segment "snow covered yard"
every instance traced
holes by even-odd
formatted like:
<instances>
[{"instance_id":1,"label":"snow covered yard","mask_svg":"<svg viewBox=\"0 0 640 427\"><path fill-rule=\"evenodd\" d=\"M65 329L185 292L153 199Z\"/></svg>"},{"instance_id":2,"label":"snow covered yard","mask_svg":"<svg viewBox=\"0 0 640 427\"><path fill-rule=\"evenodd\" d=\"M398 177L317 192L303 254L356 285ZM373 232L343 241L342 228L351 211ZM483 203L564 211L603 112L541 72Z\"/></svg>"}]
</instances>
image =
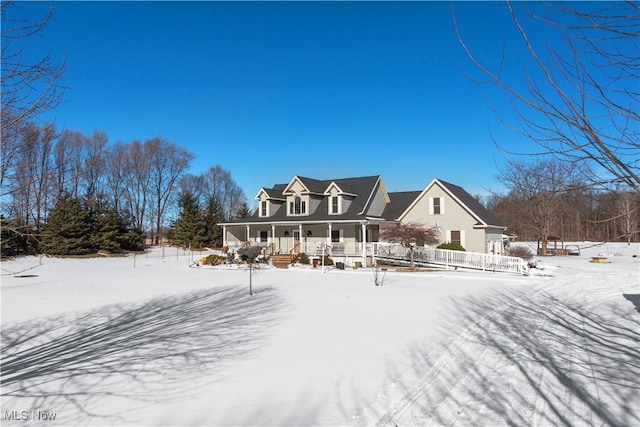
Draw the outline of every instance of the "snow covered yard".
<instances>
[{"instance_id":1,"label":"snow covered yard","mask_svg":"<svg viewBox=\"0 0 640 427\"><path fill-rule=\"evenodd\" d=\"M188 255L155 252L134 258L54 259L30 257L2 263L2 425L33 425L390 425L600 425L627 426L640 425L640 276L639 245L579 243L584 248L580 257L548 257L527 277L490 273L455 271L413 273L387 272L384 287L375 287L373 273L367 270L262 269L253 272L254 296L248 296L248 272L240 268L189 267ZM606 254L608 263L590 263L591 256Z\"/></svg>"}]
</instances>

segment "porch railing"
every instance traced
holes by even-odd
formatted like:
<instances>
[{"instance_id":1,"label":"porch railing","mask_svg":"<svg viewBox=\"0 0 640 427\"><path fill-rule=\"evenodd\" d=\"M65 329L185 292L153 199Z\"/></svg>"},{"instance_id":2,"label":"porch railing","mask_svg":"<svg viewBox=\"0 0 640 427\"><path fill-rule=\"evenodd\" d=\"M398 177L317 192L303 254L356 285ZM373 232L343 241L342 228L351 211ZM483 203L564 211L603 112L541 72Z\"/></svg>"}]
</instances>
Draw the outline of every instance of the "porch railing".
<instances>
[{"instance_id":1,"label":"porch railing","mask_svg":"<svg viewBox=\"0 0 640 427\"><path fill-rule=\"evenodd\" d=\"M521 258L481 253L417 247L413 247L414 264L419 265L433 265L448 268L465 268L485 271L500 272L523 275L529 273L529 265ZM373 243L373 255L376 261L382 261L409 264L411 256L411 248L397 244L383 243Z\"/></svg>"},{"instance_id":2,"label":"porch railing","mask_svg":"<svg viewBox=\"0 0 640 427\"><path fill-rule=\"evenodd\" d=\"M323 253L323 245L329 245L324 247L325 253L334 256L362 256L362 242L350 242L342 243L334 242L329 244L319 241L296 242L287 246L279 245L271 240L267 242L251 241L251 244L262 247L268 254L283 253L294 253L303 252L309 255L319 255ZM246 245L246 242L231 242L227 244L230 250L235 251ZM368 256L372 256L373 247L373 243L367 241L366 246L366 251Z\"/></svg>"}]
</instances>

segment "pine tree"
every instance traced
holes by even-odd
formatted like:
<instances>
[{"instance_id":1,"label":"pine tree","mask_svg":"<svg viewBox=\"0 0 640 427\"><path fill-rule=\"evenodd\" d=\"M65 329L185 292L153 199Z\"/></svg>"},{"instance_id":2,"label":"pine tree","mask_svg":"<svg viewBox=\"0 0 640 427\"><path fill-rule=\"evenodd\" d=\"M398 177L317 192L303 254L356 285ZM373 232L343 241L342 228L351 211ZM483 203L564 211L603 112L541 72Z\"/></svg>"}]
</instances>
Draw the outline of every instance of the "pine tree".
<instances>
[{"instance_id":1,"label":"pine tree","mask_svg":"<svg viewBox=\"0 0 640 427\"><path fill-rule=\"evenodd\" d=\"M205 221L197 199L193 193L189 192L185 192L180 197L179 203L180 211L179 216L173 224L170 235L171 237L170 242L175 245L189 246L193 248L203 248L207 233Z\"/></svg>"},{"instance_id":2,"label":"pine tree","mask_svg":"<svg viewBox=\"0 0 640 427\"><path fill-rule=\"evenodd\" d=\"M60 255L81 255L95 253L97 249L94 242L95 221L89 210L84 207L80 199L64 194L60 198L54 208L51 212L43 228L41 235L41 249L45 254Z\"/></svg>"},{"instance_id":3,"label":"pine tree","mask_svg":"<svg viewBox=\"0 0 640 427\"><path fill-rule=\"evenodd\" d=\"M213 247L222 247L222 227L218 224L223 221L223 211L221 206L218 202L216 198L212 196L208 199L204 214L204 218L206 231L205 240L205 245Z\"/></svg>"},{"instance_id":4,"label":"pine tree","mask_svg":"<svg viewBox=\"0 0 640 427\"><path fill-rule=\"evenodd\" d=\"M94 214L96 222L96 231L94 237L94 244L98 249L112 253L117 253L130 250L139 250L143 242L143 234L135 229L133 218L129 215L119 213L114 207L108 203L104 196L98 196L96 201Z\"/></svg>"},{"instance_id":5,"label":"pine tree","mask_svg":"<svg viewBox=\"0 0 640 427\"><path fill-rule=\"evenodd\" d=\"M1 223L0 234L0 255L3 257L10 257L24 252L28 252L28 241L27 234L25 234L25 228L20 225L19 221L12 219L7 219L2 216L0 219Z\"/></svg>"},{"instance_id":6,"label":"pine tree","mask_svg":"<svg viewBox=\"0 0 640 427\"><path fill-rule=\"evenodd\" d=\"M133 215L127 212L120 212L117 214L119 221L119 242L122 249L126 251L138 251L142 249L144 245L144 232L135 225L135 219Z\"/></svg>"},{"instance_id":7,"label":"pine tree","mask_svg":"<svg viewBox=\"0 0 640 427\"><path fill-rule=\"evenodd\" d=\"M249 206L245 201L235 213L234 216L235 219L241 219L250 217L252 214L251 210Z\"/></svg>"},{"instance_id":8,"label":"pine tree","mask_svg":"<svg viewBox=\"0 0 640 427\"><path fill-rule=\"evenodd\" d=\"M121 252L122 248L119 241L120 229L120 222L117 213L113 208L109 206L104 197L100 196L97 201L95 210L96 226L96 232L94 238L94 242L97 248L101 250L113 253Z\"/></svg>"}]
</instances>

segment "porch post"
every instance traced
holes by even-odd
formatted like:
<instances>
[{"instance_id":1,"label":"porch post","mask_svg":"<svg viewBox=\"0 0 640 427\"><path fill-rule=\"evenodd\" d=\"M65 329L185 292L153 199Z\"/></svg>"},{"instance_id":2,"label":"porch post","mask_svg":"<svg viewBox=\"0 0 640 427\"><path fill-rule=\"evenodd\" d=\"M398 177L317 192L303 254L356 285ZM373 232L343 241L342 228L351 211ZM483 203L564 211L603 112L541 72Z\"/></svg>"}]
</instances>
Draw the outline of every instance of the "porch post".
<instances>
[{"instance_id":1,"label":"porch post","mask_svg":"<svg viewBox=\"0 0 640 427\"><path fill-rule=\"evenodd\" d=\"M328 230L327 243L331 244L332 228L332 224L330 223L328 223Z\"/></svg>"},{"instance_id":2,"label":"porch post","mask_svg":"<svg viewBox=\"0 0 640 427\"><path fill-rule=\"evenodd\" d=\"M363 268L367 266L366 260L367 262L366 245L366 223L362 223L361 227L362 231L362 262Z\"/></svg>"},{"instance_id":3,"label":"porch post","mask_svg":"<svg viewBox=\"0 0 640 427\"><path fill-rule=\"evenodd\" d=\"M222 226L223 230L223 247L226 246L227 246L227 230L226 225L224 225Z\"/></svg>"},{"instance_id":4,"label":"porch post","mask_svg":"<svg viewBox=\"0 0 640 427\"><path fill-rule=\"evenodd\" d=\"M275 243L276 239L275 238L275 226L273 223L271 226L271 240L270 244L272 253L274 253L276 252ZM278 250L279 252L279 247Z\"/></svg>"},{"instance_id":5,"label":"porch post","mask_svg":"<svg viewBox=\"0 0 640 427\"><path fill-rule=\"evenodd\" d=\"M303 247L304 236L303 235L303 228L301 222L299 225L299 252L307 253L306 252L306 247Z\"/></svg>"}]
</instances>

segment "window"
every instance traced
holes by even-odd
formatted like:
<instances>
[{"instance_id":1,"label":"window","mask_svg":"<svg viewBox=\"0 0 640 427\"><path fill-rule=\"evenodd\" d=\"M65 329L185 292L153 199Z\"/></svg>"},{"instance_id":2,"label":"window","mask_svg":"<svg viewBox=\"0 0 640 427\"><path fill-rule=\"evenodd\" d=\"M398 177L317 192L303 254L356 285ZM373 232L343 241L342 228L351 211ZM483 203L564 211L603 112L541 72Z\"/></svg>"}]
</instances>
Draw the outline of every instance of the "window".
<instances>
[{"instance_id":1,"label":"window","mask_svg":"<svg viewBox=\"0 0 640 427\"><path fill-rule=\"evenodd\" d=\"M268 231L260 231L260 242L268 242Z\"/></svg>"},{"instance_id":2,"label":"window","mask_svg":"<svg viewBox=\"0 0 640 427\"><path fill-rule=\"evenodd\" d=\"M451 231L450 234L450 242L462 245L461 236L461 232L459 231Z\"/></svg>"},{"instance_id":3,"label":"window","mask_svg":"<svg viewBox=\"0 0 640 427\"><path fill-rule=\"evenodd\" d=\"M441 198L437 197L438 198L433 198L433 212L436 216L437 215L441 214Z\"/></svg>"},{"instance_id":4,"label":"window","mask_svg":"<svg viewBox=\"0 0 640 427\"><path fill-rule=\"evenodd\" d=\"M332 230L331 233L331 242L340 242L340 230Z\"/></svg>"},{"instance_id":5,"label":"window","mask_svg":"<svg viewBox=\"0 0 640 427\"><path fill-rule=\"evenodd\" d=\"M261 212L260 216L264 217L268 216L267 211L267 201L262 201L261 204Z\"/></svg>"},{"instance_id":6,"label":"window","mask_svg":"<svg viewBox=\"0 0 640 427\"><path fill-rule=\"evenodd\" d=\"M339 200L338 196L332 196L331 199L331 214L338 214L339 212Z\"/></svg>"},{"instance_id":7,"label":"window","mask_svg":"<svg viewBox=\"0 0 640 427\"><path fill-rule=\"evenodd\" d=\"M297 215L306 214L306 201L301 200L300 196L296 196L293 201L289 203L289 214L292 215Z\"/></svg>"},{"instance_id":8,"label":"window","mask_svg":"<svg viewBox=\"0 0 640 427\"><path fill-rule=\"evenodd\" d=\"M301 212L301 200L299 196L296 196L294 200L294 214L300 214Z\"/></svg>"}]
</instances>

